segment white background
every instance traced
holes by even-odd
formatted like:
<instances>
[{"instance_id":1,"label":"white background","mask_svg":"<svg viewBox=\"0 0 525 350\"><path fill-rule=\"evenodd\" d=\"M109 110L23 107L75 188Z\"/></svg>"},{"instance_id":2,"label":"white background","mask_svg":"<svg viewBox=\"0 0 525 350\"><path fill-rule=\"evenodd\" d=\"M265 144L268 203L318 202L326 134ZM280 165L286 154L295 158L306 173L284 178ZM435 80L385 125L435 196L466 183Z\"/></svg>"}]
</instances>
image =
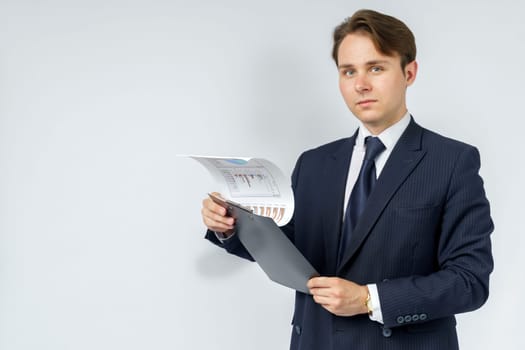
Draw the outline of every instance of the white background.
<instances>
[{"instance_id":1,"label":"white background","mask_svg":"<svg viewBox=\"0 0 525 350\"><path fill-rule=\"evenodd\" d=\"M457 317L462 349L525 349L522 324L524 285L523 221L524 175L522 134L525 69L523 6L520 1L283 1L279 0L251 1L85 0L0 0L0 350L122 349L287 349L294 292L270 282L257 266L230 256L203 240L204 228L200 218L200 201L214 185L203 167L193 161L174 157L181 153L268 157L289 174L301 151L352 133L357 125L338 93L336 68L330 58L332 28L363 6L386 12L405 21L416 35L420 68L416 84L409 89L409 109L421 125L480 147L482 170L496 228L492 241L496 267L491 280L491 298L481 310Z\"/></svg>"}]
</instances>

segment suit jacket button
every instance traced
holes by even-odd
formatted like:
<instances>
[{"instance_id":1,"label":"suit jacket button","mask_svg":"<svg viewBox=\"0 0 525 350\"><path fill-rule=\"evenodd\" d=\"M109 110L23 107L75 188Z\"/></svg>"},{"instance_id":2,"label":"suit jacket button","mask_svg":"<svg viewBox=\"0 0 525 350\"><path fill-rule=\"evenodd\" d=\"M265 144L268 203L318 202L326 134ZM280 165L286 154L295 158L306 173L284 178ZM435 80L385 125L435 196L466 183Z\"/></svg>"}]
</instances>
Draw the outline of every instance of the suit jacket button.
<instances>
[{"instance_id":1,"label":"suit jacket button","mask_svg":"<svg viewBox=\"0 0 525 350\"><path fill-rule=\"evenodd\" d=\"M299 335L301 334L301 327L299 325L295 325L295 328L294 326L296 334Z\"/></svg>"},{"instance_id":2,"label":"suit jacket button","mask_svg":"<svg viewBox=\"0 0 525 350\"><path fill-rule=\"evenodd\" d=\"M416 322L417 321L420 319L420 315L416 314L412 315L412 321Z\"/></svg>"},{"instance_id":3,"label":"suit jacket button","mask_svg":"<svg viewBox=\"0 0 525 350\"><path fill-rule=\"evenodd\" d=\"M423 313L419 315L419 320L424 321L427 319L427 314Z\"/></svg>"},{"instance_id":4,"label":"suit jacket button","mask_svg":"<svg viewBox=\"0 0 525 350\"><path fill-rule=\"evenodd\" d=\"M386 327L382 329L382 335L386 338L390 337L392 334L392 330L390 328L386 328Z\"/></svg>"},{"instance_id":5,"label":"suit jacket button","mask_svg":"<svg viewBox=\"0 0 525 350\"><path fill-rule=\"evenodd\" d=\"M407 323L412 322L412 316L408 315L407 314L404 318L404 321Z\"/></svg>"},{"instance_id":6,"label":"suit jacket button","mask_svg":"<svg viewBox=\"0 0 525 350\"><path fill-rule=\"evenodd\" d=\"M404 323L404 317L402 316L398 316L396 320L398 324L400 324Z\"/></svg>"}]
</instances>

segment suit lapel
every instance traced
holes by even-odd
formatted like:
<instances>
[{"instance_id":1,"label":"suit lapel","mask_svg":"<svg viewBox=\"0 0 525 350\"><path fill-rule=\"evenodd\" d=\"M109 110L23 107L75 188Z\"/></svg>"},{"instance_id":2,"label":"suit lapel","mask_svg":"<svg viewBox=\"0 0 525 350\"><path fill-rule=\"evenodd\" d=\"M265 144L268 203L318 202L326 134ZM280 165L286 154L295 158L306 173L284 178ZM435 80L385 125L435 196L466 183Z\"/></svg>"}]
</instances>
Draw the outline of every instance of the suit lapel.
<instances>
[{"instance_id":1,"label":"suit lapel","mask_svg":"<svg viewBox=\"0 0 525 350\"><path fill-rule=\"evenodd\" d=\"M357 132L353 136L346 140L336 152L327 156L324 171L325 173L324 178L327 184L326 191L322 205L323 211L322 216L325 247L326 265L329 271L335 273L337 265L337 256L339 240L341 229L344 199L347 177L353 149Z\"/></svg>"},{"instance_id":2,"label":"suit lapel","mask_svg":"<svg viewBox=\"0 0 525 350\"><path fill-rule=\"evenodd\" d=\"M369 198L366 207L361 216L351 236L347 251L346 251L341 264L338 268L338 274L344 266L352 257L359 248L371 230L384 209L392 197L405 180L416 167L427 152L421 149L421 140L423 129L412 120L409 125L398 141L382 171L374 189Z\"/></svg>"}]
</instances>

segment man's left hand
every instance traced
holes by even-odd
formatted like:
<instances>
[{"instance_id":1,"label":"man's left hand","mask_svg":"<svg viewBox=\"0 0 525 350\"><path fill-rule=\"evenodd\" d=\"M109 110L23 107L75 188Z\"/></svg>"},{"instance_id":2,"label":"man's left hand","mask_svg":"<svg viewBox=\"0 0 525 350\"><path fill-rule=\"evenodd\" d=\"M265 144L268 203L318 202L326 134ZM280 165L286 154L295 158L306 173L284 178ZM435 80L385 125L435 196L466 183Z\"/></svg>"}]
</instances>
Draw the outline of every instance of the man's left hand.
<instances>
[{"instance_id":1,"label":"man's left hand","mask_svg":"<svg viewBox=\"0 0 525 350\"><path fill-rule=\"evenodd\" d=\"M322 306L330 312L338 316L352 316L367 313L366 300L369 292L367 286L363 286L347 280L336 277L316 277L309 280L307 286L313 296L314 301Z\"/></svg>"}]
</instances>

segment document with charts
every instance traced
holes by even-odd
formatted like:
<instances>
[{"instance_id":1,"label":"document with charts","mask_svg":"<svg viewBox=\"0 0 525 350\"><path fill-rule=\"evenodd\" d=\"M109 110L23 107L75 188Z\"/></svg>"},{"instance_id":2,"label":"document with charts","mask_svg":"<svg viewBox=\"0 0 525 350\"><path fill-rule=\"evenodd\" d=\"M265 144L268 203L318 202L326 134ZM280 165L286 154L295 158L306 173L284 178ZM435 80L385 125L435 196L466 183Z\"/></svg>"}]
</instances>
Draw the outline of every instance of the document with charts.
<instances>
[{"instance_id":1,"label":"document with charts","mask_svg":"<svg viewBox=\"0 0 525 350\"><path fill-rule=\"evenodd\" d=\"M291 220L294 208L293 194L289 180L277 166L268 160L258 158L206 156L188 155L198 161L209 171L219 186L218 190L224 199L240 205L258 215L272 218L278 226L283 226Z\"/></svg>"}]
</instances>

